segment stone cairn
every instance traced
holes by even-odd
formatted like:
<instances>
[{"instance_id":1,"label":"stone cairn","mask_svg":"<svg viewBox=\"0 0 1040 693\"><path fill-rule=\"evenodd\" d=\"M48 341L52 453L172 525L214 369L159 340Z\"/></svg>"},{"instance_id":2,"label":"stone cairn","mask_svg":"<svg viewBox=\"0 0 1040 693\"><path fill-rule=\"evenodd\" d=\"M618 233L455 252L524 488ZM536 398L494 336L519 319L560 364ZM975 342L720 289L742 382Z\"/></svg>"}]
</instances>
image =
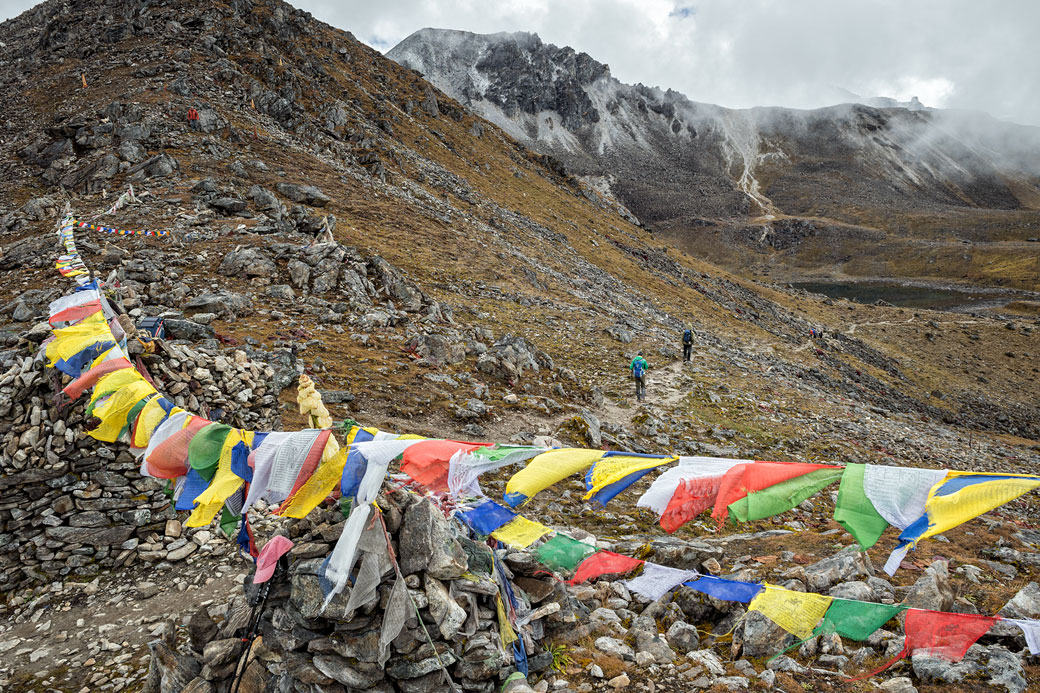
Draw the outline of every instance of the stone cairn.
<instances>
[{"instance_id":1,"label":"stone cairn","mask_svg":"<svg viewBox=\"0 0 1040 693\"><path fill-rule=\"evenodd\" d=\"M516 614L530 672L545 671L553 660L541 643L585 620L589 612L525 552L499 552L497 563L489 546L471 540L429 500L403 488L386 491L379 499L380 518L365 530L359 543L362 564L371 553L377 584L365 584L366 568L323 609L321 566L339 536L343 520L339 509L316 511L286 528L296 543L288 576L273 583L259 621L258 636L244 658L243 633L253 613L248 603L257 588L247 579L246 594L234 600L221 627L201 607L188 624L188 654L179 653L167 642L153 641L148 690L168 692L230 690L237 675L242 693L270 690L371 691L381 693L452 690L488 693L501 688L504 680L517 669L511 644L504 647L497 600L510 610L505 582L515 597ZM398 578L406 584L408 597L402 630L381 650L380 635L392 631L391 592Z\"/></svg>"},{"instance_id":2,"label":"stone cairn","mask_svg":"<svg viewBox=\"0 0 1040 693\"><path fill-rule=\"evenodd\" d=\"M49 332L46 322L28 330L19 346L3 353L6 370L0 374L0 592L71 577L88 580L106 569L126 567L137 562L180 561L199 547L178 531L168 532L167 521L176 522L174 509L159 480L140 476L138 463L125 444L101 444L84 433L87 395L63 406L54 397L64 384L59 373L45 369L38 345ZM179 406L240 427L267 430L279 422L275 390L268 392L265 385L278 375L273 366L253 361L241 350L194 349L182 344L160 341L157 353L143 355L140 342L130 341L157 388Z\"/></svg>"},{"instance_id":3,"label":"stone cairn","mask_svg":"<svg viewBox=\"0 0 1040 693\"><path fill-rule=\"evenodd\" d=\"M840 681L896 655L905 641L899 630L880 629L864 642L845 641L833 633L817 635L782 656L798 640L758 612L748 612L744 603L720 600L682 586L655 600L629 590L619 575L603 575L593 583L569 585L540 564L531 550L495 549L472 539L458 520L449 520L431 500L391 481L378 499L379 515L361 536L354 580L324 608L322 565L340 536L344 520L339 508L320 509L284 527L284 533L295 542L286 569L273 578L263 610L256 609L258 587L247 577L244 593L223 604L200 606L187 623L187 640L178 642L174 630L150 644L152 656L145 690L157 693L257 693L294 691L408 693L443 691L531 693L527 678L543 680L533 689L584 693L628 689L633 680L647 676L664 690L745 690L754 686L776 687L781 676L811 673ZM896 587L876 575L866 553L846 549L808 566L797 566L783 585L789 589L942 610L953 609L953 590L944 561L936 561L912 587ZM908 668L923 681L954 683L969 671L1012 693L1027 691L1022 635L1011 627L986 635L958 665L920 653L895 669L884 690L915 691L906 675ZM631 555L637 551L669 567L719 574L725 541L630 537L595 545ZM522 676L512 646L504 643L498 599L508 611L508 592L513 593L516 630L523 640L528 676ZM1030 582L1000 613L1010 617L1026 617L1040 609L1040 588ZM406 608L394 607L393 593L399 579L407 586ZM595 541L580 530L569 530L570 535Z\"/></svg>"}]
</instances>

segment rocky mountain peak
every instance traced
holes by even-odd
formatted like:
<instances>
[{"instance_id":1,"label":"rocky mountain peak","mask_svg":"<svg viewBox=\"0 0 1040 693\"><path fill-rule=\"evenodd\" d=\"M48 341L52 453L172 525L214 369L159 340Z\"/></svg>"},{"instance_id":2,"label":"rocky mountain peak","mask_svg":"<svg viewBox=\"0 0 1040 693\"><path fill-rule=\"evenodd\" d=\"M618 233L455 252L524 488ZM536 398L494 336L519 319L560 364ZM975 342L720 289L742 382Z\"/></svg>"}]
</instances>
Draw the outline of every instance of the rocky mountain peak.
<instances>
[{"instance_id":1,"label":"rocky mountain peak","mask_svg":"<svg viewBox=\"0 0 1040 693\"><path fill-rule=\"evenodd\" d=\"M947 239L957 243L965 236L994 240L977 229L991 226L995 211L1003 216L1003 227L1023 228L1014 240L1035 236L1040 224L1040 130L1001 122L981 115L926 108L915 98L907 102L879 98L809 111L783 108L730 109L694 102L677 91L620 83L593 57L524 37L424 30L405 39L386 55L419 71L434 84L526 144L560 159L574 172L599 180L649 227L667 233L690 248L702 246L706 227L728 234L711 259L727 262L734 256L721 248L745 244L743 228L749 223L765 223L763 239L772 237L775 220L781 217L812 217L816 226L825 228L823 243L847 247L846 258L864 250L859 241L851 246L836 225L862 227L851 235L861 239L878 232L900 236L917 225L910 217L923 213L944 218ZM813 272L832 268L813 266L821 244L809 241L789 250L796 264L803 253ZM1008 261L1019 250L1000 247L994 262ZM887 273L908 272L891 262ZM960 265L946 276L963 278ZM774 249L752 244L755 254ZM910 251L905 245L894 252L901 256Z\"/></svg>"}]
</instances>

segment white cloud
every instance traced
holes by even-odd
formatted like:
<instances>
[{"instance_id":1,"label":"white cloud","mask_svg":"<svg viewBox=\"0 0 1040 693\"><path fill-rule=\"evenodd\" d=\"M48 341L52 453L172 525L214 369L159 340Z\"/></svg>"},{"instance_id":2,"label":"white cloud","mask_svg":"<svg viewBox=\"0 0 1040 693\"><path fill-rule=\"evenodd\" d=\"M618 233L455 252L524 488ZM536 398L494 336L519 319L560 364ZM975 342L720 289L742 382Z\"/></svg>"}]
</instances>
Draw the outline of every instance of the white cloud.
<instances>
[{"instance_id":1,"label":"white cloud","mask_svg":"<svg viewBox=\"0 0 1040 693\"><path fill-rule=\"evenodd\" d=\"M623 81L677 89L692 99L735 107L766 105L814 107L837 102L842 89L865 96L888 96L904 100L916 95L927 105L983 110L1019 122L1040 125L1040 93L1030 87L1037 83L1040 46L1034 35L1040 23L1040 3L1029 0L738 0L378 0L296 0L295 4L384 52L417 29L430 26L479 32L535 31L547 42L572 47L610 65L613 74ZM30 4L22 0L0 0L0 17L15 15Z\"/></svg>"}]
</instances>

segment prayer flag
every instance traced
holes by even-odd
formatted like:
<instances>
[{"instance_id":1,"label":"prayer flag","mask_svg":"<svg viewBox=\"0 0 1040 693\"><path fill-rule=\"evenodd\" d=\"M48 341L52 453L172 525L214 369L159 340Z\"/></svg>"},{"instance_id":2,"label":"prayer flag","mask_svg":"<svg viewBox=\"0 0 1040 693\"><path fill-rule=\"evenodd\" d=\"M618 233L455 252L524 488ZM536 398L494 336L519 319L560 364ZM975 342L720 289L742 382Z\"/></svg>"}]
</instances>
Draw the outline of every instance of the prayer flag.
<instances>
[{"instance_id":1,"label":"prayer flag","mask_svg":"<svg viewBox=\"0 0 1040 693\"><path fill-rule=\"evenodd\" d=\"M669 457L661 455L645 455L616 452L607 452L588 469L585 479L587 492L583 500L592 500L604 505L640 478L656 468L676 461L678 457Z\"/></svg>"},{"instance_id":2,"label":"prayer flag","mask_svg":"<svg viewBox=\"0 0 1040 693\"><path fill-rule=\"evenodd\" d=\"M627 573L644 564L645 561L608 551L600 551L585 559L578 567L574 575L568 584L578 584L608 574L622 574Z\"/></svg>"},{"instance_id":3,"label":"prayer flag","mask_svg":"<svg viewBox=\"0 0 1040 693\"><path fill-rule=\"evenodd\" d=\"M729 511L729 506L749 493L763 490L784 481L822 469L836 469L831 465L804 463L770 462L756 462L749 464L736 465L725 474L722 480L712 516L721 522L727 519Z\"/></svg>"},{"instance_id":4,"label":"prayer flag","mask_svg":"<svg viewBox=\"0 0 1040 693\"><path fill-rule=\"evenodd\" d=\"M517 515L514 519L492 532L491 536L508 545L518 549L525 548L553 530L550 528Z\"/></svg>"},{"instance_id":5,"label":"prayer flag","mask_svg":"<svg viewBox=\"0 0 1040 693\"><path fill-rule=\"evenodd\" d=\"M841 478L843 472L842 468L827 468L814 471L779 483L756 492L751 492L731 504L728 508L729 513L740 521L744 522L767 518L790 510L820 490Z\"/></svg>"},{"instance_id":6,"label":"prayer flag","mask_svg":"<svg viewBox=\"0 0 1040 693\"><path fill-rule=\"evenodd\" d=\"M708 575L703 575L696 579L683 583L687 587L706 594L720 600L748 603L764 588L761 584L730 580Z\"/></svg>"},{"instance_id":7,"label":"prayer flag","mask_svg":"<svg viewBox=\"0 0 1040 693\"><path fill-rule=\"evenodd\" d=\"M800 639L808 638L831 605L833 597L818 594L793 591L767 584L750 603L748 611L758 611L782 628Z\"/></svg>"},{"instance_id":8,"label":"prayer flag","mask_svg":"<svg viewBox=\"0 0 1040 693\"><path fill-rule=\"evenodd\" d=\"M604 451L573 448L564 448L547 451L533 458L526 467L508 480L504 499L509 506L516 507L524 503L542 490L573 474L585 469L604 456Z\"/></svg>"},{"instance_id":9,"label":"prayer flag","mask_svg":"<svg viewBox=\"0 0 1040 693\"><path fill-rule=\"evenodd\" d=\"M489 535L496 530L510 522L517 517L516 513L492 501L488 500L474 508L460 514L460 518L479 535Z\"/></svg>"},{"instance_id":10,"label":"prayer flag","mask_svg":"<svg viewBox=\"0 0 1040 693\"><path fill-rule=\"evenodd\" d=\"M539 561L556 572L570 572L589 555L594 553L598 550L592 546L561 534L556 535L535 549Z\"/></svg>"},{"instance_id":11,"label":"prayer flag","mask_svg":"<svg viewBox=\"0 0 1040 693\"><path fill-rule=\"evenodd\" d=\"M866 464L847 464L839 489L837 502L833 518L842 525L856 540L864 551L875 544L889 524L877 511L864 491L864 477Z\"/></svg>"}]
</instances>

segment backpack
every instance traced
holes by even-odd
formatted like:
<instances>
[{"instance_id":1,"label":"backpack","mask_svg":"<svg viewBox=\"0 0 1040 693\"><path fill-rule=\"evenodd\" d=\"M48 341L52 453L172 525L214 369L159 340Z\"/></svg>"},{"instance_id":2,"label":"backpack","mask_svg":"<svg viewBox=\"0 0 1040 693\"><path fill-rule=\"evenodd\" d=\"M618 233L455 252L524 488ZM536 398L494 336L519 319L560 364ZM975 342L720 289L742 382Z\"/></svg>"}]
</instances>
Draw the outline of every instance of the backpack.
<instances>
[{"instance_id":1,"label":"backpack","mask_svg":"<svg viewBox=\"0 0 1040 693\"><path fill-rule=\"evenodd\" d=\"M639 378L643 376L645 369L645 362L642 358L635 361L633 368L633 373L634 377Z\"/></svg>"},{"instance_id":2,"label":"backpack","mask_svg":"<svg viewBox=\"0 0 1040 693\"><path fill-rule=\"evenodd\" d=\"M692 331L688 329L683 332L683 344L692 344Z\"/></svg>"}]
</instances>

